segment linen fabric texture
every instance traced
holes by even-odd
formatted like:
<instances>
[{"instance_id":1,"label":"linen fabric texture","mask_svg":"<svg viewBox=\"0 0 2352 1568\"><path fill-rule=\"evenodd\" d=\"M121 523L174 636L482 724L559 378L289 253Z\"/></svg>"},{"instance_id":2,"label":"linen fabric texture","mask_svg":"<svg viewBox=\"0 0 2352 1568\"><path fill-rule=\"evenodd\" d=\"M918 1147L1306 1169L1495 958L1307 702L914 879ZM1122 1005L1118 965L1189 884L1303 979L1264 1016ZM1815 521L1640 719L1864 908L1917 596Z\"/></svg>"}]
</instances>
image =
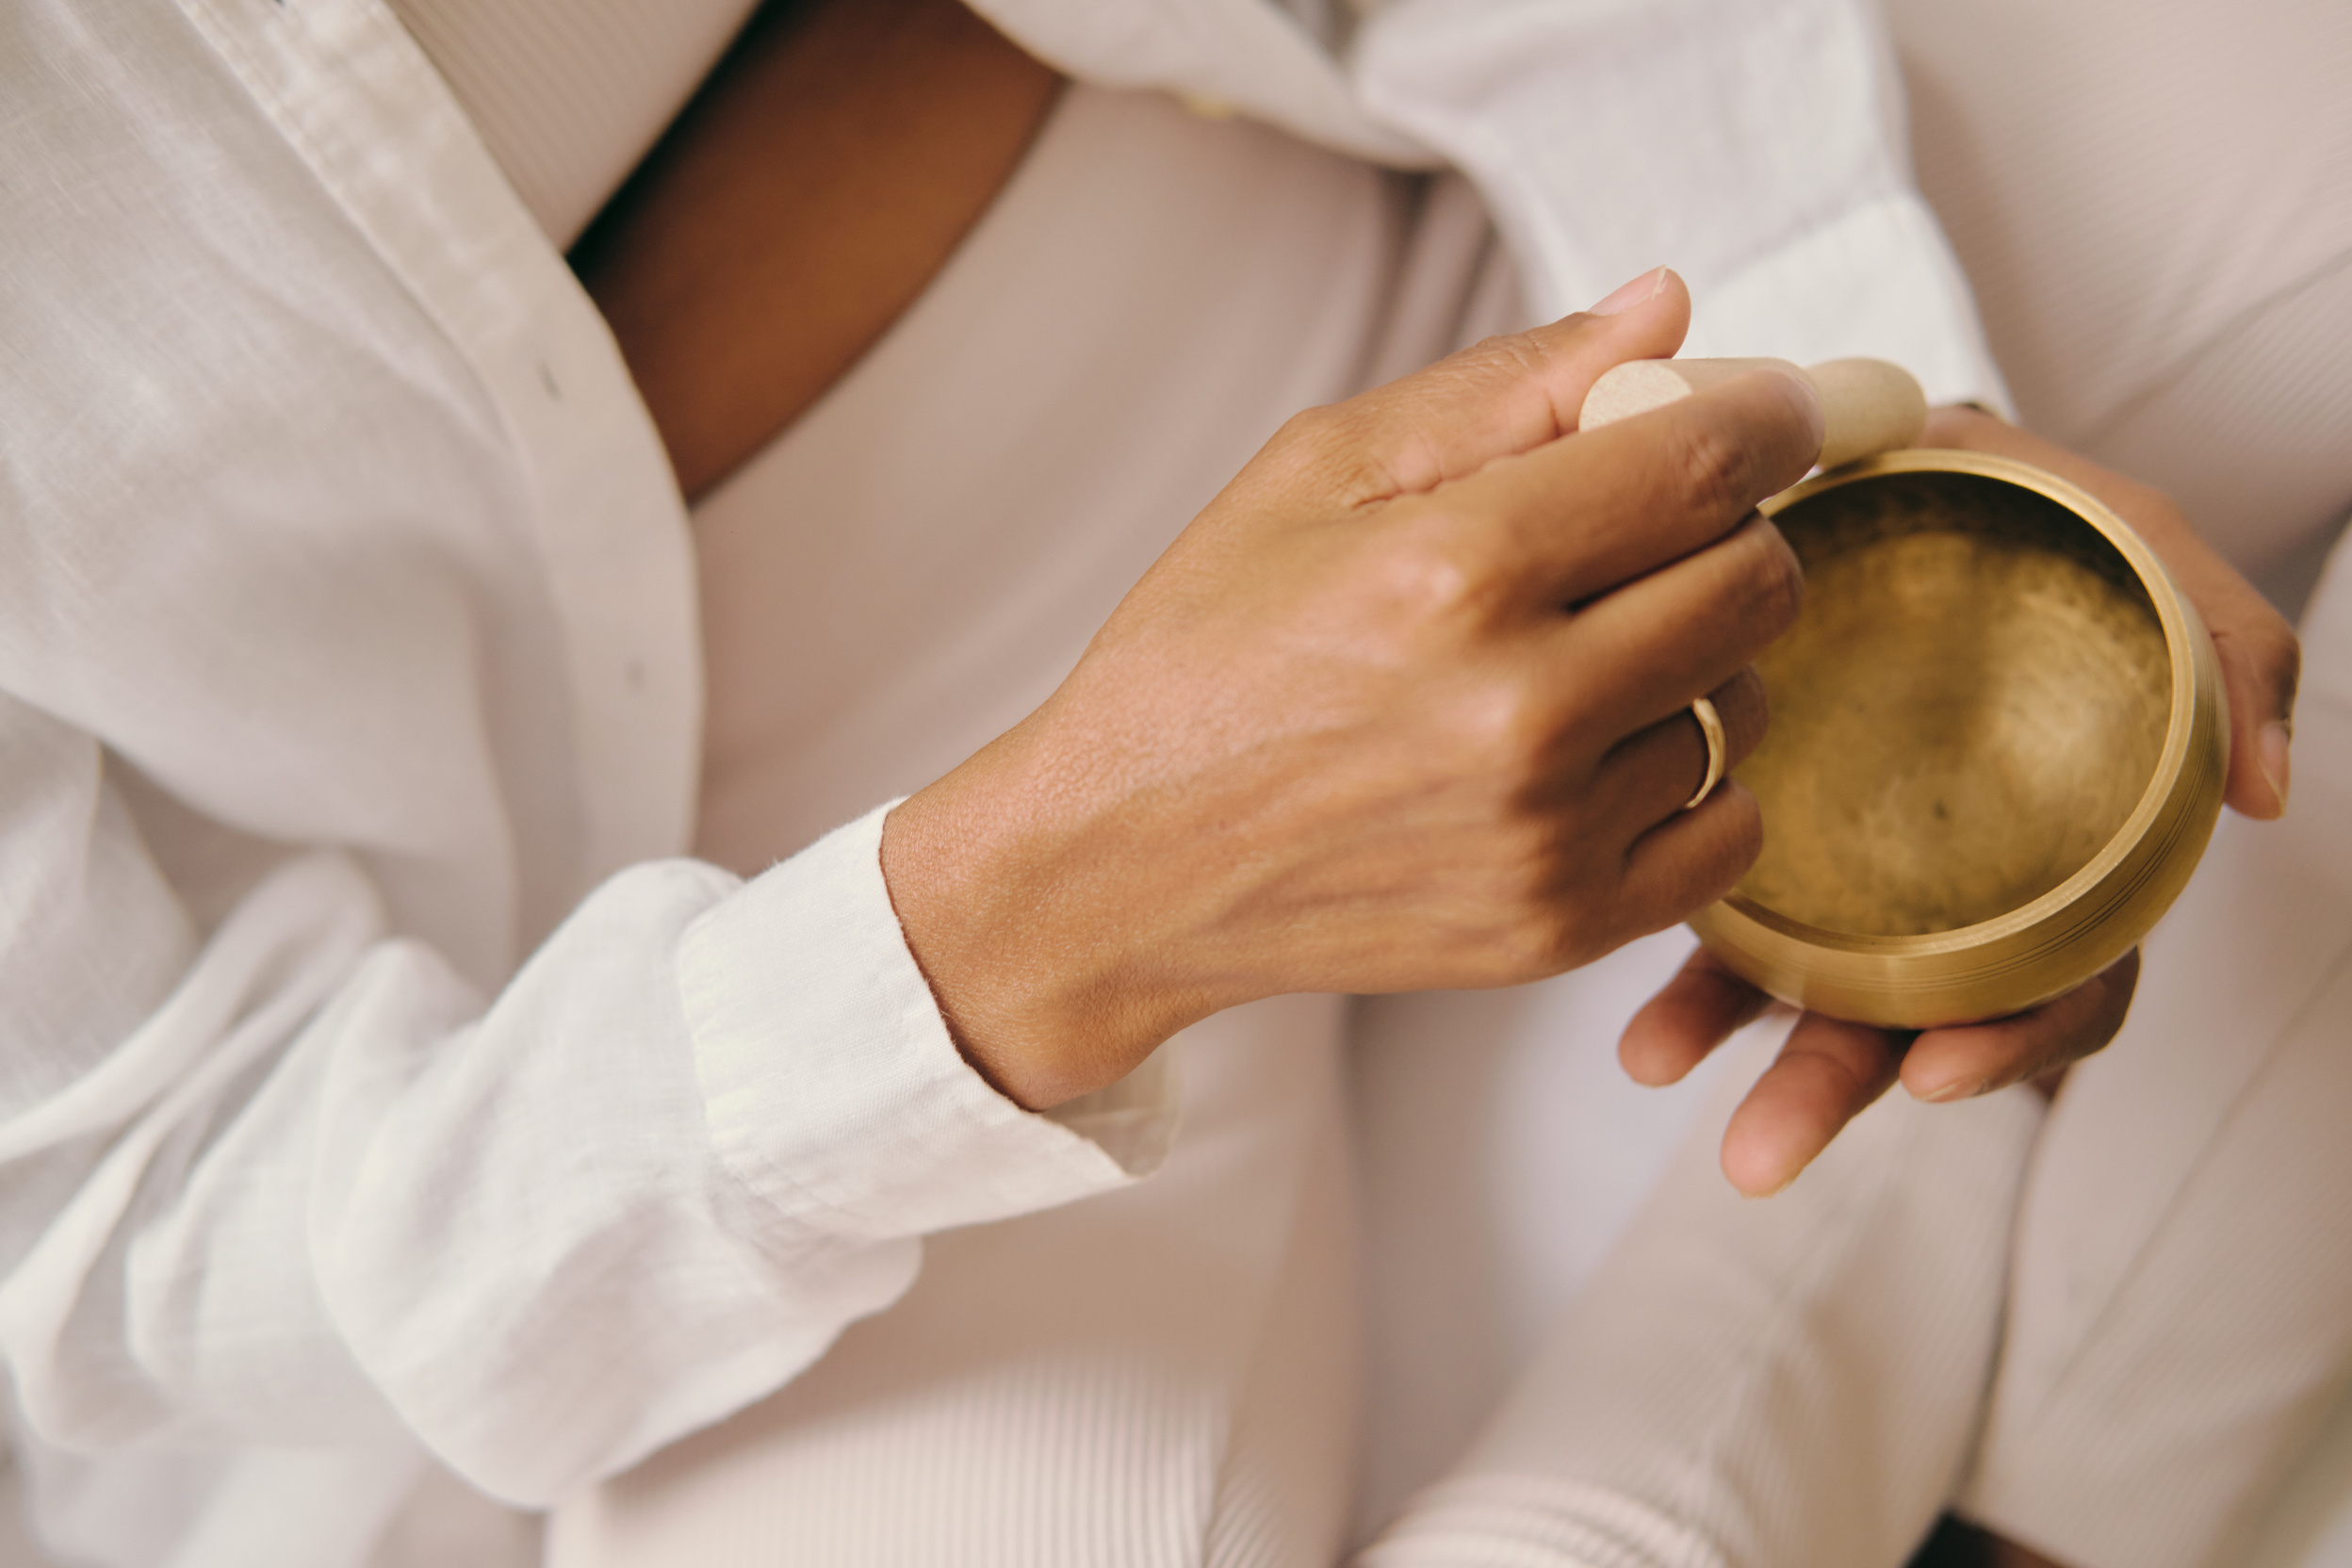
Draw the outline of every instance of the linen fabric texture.
<instances>
[{"instance_id":1,"label":"linen fabric texture","mask_svg":"<svg viewBox=\"0 0 2352 1568\"><path fill-rule=\"evenodd\" d=\"M1172 1092L1148 1084L1100 1120L1024 1115L958 1059L890 914L872 811L749 883L689 858L702 686L689 539L661 449L599 320L416 41L375 0L193 0L133 10L33 0L0 16L10 135L0 155L0 1028L6 1028L0 1342L57 1533L99 1531L121 1560L358 1562L428 1453L481 1490L541 1505L769 1392L908 1286L924 1234L1118 1188L1158 1158ZM1658 8L1399 6L1343 29L1237 0L1199 13L1142 5L984 8L1025 44L1085 77L1215 96L1325 145L1397 163L1463 167L1497 216L1541 311L1592 297L1678 250L1705 301L1692 344L1811 359L1870 351L1918 367L1938 398L1999 398L1955 270L1904 176L1868 19L1831 0ZM1736 90L1764 47L1800 75L1805 116ZM1628 129L1652 94L1686 100L1674 137ZM263 1546L238 1499L296 1494Z\"/></svg>"}]
</instances>

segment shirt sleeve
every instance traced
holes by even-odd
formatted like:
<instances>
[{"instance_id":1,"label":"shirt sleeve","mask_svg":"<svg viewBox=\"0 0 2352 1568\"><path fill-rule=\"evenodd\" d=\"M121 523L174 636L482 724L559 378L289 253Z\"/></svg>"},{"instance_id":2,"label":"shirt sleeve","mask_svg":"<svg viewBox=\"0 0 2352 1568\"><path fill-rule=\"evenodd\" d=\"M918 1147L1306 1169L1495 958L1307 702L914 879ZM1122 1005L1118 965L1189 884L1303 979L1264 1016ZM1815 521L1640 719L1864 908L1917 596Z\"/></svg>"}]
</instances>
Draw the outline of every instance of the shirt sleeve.
<instances>
[{"instance_id":1,"label":"shirt sleeve","mask_svg":"<svg viewBox=\"0 0 2352 1568\"><path fill-rule=\"evenodd\" d=\"M1917 373L1934 402L1975 400L2006 407L2006 393L1984 343L1966 280L1909 173L1899 74L1872 12L1862 0L1661 0L1656 4L1541 4L1524 0L1396 0L1377 9L1354 39L1348 64L1365 113L1438 151L1476 183L1515 254L1538 319L1579 310L1646 269L1670 264L1690 283L1695 308L1685 354L1781 356L1805 364L1853 354L1888 358Z\"/></svg>"},{"instance_id":2,"label":"shirt sleeve","mask_svg":"<svg viewBox=\"0 0 2352 1568\"><path fill-rule=\"evenodd\" d=\"M1686 354L1785 357L1805 365L1854 354L1889 358L1917 373L1933 400L2009 405L1962 272L1911 178L1899 69L1870 0L1366 0L1344 8L1301 0L1231 0L1210 8L1148 4L1073 6L1049 0L975 0L1000 28L1070 74L1103 84L1164 88L1212 112L1242 111L1349 154L1405 168L1452 165L1475 183L1515 256L1533 318L1546 320L1584 307L1646 269L1673 265L1690 285L1695 306Z\"/></svg>"},{"instance_id":3,"label":"shirt sleeve","mask_svg":"<svg viewBox=\"0 0 2352 1568\"><path fill-rule=\"evenodd\" d=\"M1002 1100L959 1059L901 936L880 875L877 812L750 881L670 854L693 794L692 559L657 441L587 301L474 148L390 14L370 7L90 8L50 0L0 12L0 90L17 129L0 146L0 1359L34 1438L89 1455L411 1453L416 1443L493 1495L543 1504L771 1391L907 1286L925 1235L1119 1185L1151 1160L1149 1138L1107 1147Z\"/></svg>"},{"instance_id":4,"label":"shirt sleeve","mask_svg":"<svg viewBox=\"0 0 2352 1568\"><path fill-rule=\"evenodd\" d=\"M923 1233L1037 1209L1122 1184L1140 1164L999 1097L959 1058L899 931L880 875L878 810L748 883L699 861L645 863L597 888L499 993L485 998L431 948L390 933L379 892L351 856L325 849L285 858L204 937L148 859L96 741L10 700L0 704L1 1020L9 1042L0 1118L0 1221L15 1255L0 1298L0 1342L29 1421L50 1442L83 1450L151 1442L378 1443L405 1429L479 1487L515 1503L542 1504L764 1394L812 1362L845 1324L893 1300L914 1278Z\"/></svg>"}]
</instances>

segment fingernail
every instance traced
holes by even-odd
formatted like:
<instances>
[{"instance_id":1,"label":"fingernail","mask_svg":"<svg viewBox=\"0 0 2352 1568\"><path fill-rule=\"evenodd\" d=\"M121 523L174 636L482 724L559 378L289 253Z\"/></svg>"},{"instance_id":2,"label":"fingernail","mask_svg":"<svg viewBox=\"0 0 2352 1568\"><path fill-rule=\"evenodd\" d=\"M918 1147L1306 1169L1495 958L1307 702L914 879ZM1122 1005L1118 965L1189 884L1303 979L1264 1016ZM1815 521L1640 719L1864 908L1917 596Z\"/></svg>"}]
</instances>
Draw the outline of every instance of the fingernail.
<instances>
[{"instance_id":1,"label":"fingernail","mask_svg":"<svg viewBox=\"0 0 2352 1568\"><path fill-rule=\"evenodd\" d=\"M2283 814L2287 807L2291 774L2290 761L2291 730L2284 721L2274 721L2262 727L2258 743L2258 759L2261 768L2276 797L2279 813Z\"/></svg>"},{"instance_id":2,"label":"fingernail","mask_svg":"<svg viewBox=\"0 0 2352 1568\"><path fill-rule=\"evenodd\" d=\"M1621 286L1592 307L1589 314L1599 316L1609 316L1621 313L1654 297L1661 290L1668 269L1662 266L1644 273Z\"/></svg>"},{"instance_id":3,"label":"fingernail","mask_svg":"<svg viewBox=\"0 0 2352 1568\"><path fill-rule=\"evenodd\" d=\"M1920 1101L1933 1103L1943 1103L1982 1095L1991 1086L1988 1079L1977 1078L1973 1079L1963 1076L1950 1080L1927 1089L1914 1092L1914 1097Z\"/></svg>"}]
</instances>

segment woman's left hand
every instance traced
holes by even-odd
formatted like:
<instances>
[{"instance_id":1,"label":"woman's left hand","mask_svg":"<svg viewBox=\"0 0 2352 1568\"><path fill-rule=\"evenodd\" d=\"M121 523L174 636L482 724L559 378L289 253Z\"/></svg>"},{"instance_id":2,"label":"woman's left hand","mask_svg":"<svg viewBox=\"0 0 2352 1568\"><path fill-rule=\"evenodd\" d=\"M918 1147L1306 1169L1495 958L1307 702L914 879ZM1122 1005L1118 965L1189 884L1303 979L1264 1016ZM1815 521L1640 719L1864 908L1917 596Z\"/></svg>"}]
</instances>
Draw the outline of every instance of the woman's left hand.
<instances>
[{"instance_id":1,"label":"woman's left hand","mask_svg":"<svg viewBox=\"0 0 2352 1568\"><path fill-rule=\"evenodd\" d=\"M1722 1165L1735 1186L1750 1196L1767 1196L1790 1183L1849 1120L1898 1081L1921 1101L1956 1101L2052 1074L2104 1047L2121 1027L2137 979L2139 956L2133 952L2084 984L2035 1008L2008 1018L1909 1035L1806 1013L1734 1116L1725 1134ZM2087 490L2128 521L2158 554L2213 634L2230 702L2231 745L2225 801L2241 814L2262 821L2278 818L2287 806L2292 713L2299 669L2299 646L2285 620L2197 534L2176 506L2162 494L1971 408L1936 410L1921 445L1993 452L2033 463ZM1629 1023L1620 1046L1621 1062L1637 1083L1674 1084L1770 1004L1768 998L1701 949Z\"/></svg>"}]
</instances>

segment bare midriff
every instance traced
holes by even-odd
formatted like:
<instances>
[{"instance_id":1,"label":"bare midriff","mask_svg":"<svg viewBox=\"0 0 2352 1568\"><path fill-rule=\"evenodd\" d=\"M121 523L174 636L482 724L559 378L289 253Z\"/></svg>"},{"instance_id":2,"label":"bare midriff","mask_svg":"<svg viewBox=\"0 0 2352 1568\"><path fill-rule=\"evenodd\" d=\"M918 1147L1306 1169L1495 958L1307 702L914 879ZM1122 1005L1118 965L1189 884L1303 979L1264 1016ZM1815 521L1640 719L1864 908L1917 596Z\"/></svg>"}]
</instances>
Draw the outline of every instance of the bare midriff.
<instances>
[{"instance_id":1,"label":"bare midriff","mask_svg":"<svg viewBox=\"0 0 2352 1568\"><path fill-rule=\"evenodd\" d=\"M708 490L812 406L923 293L1011 175L1053 105L1062 79L954 0L781 0L764 7L685 112L572 250L572 263L612 328L690 501Z\"/></svg>"}]
</instances>

